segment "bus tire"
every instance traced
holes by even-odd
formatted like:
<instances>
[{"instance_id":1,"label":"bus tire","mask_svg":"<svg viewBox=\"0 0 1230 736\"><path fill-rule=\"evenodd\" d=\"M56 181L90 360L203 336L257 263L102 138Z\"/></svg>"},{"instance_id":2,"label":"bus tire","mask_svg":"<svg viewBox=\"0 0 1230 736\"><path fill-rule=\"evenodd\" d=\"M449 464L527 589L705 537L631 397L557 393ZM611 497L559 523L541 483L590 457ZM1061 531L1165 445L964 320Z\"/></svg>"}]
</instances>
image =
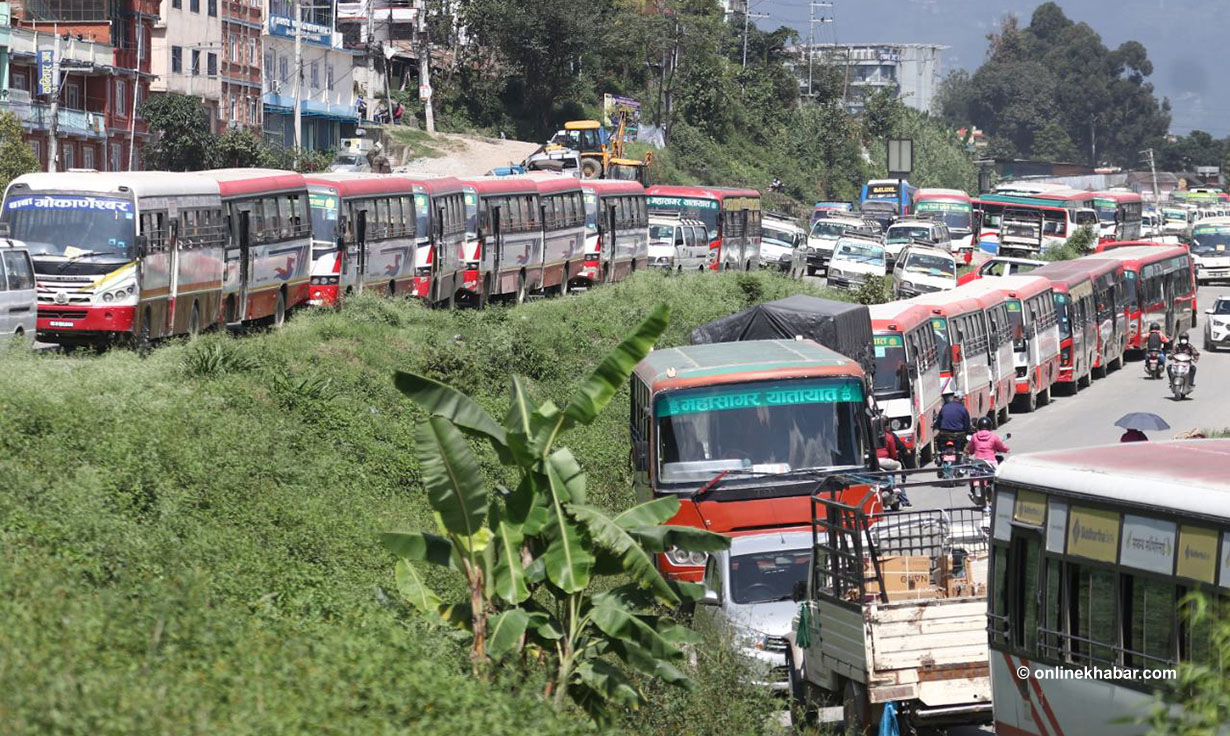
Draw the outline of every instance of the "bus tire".
<instances>
[{"instance_id":1,"label":"bus tire","mask_svg":"<svg viewBox=\"0 0 1230 736\"><path fill-rule=\"evenodd\" d=\"M1036 406L1046 406L1050 404L1051 400L1051 388L1048 388L1037 393Z\"/></svg>"},{"instance_id":2,"label":"bus tire","mask_svg":"<svg viewBox=\"0 0 1230 736\"><path fill-rule=\"evenodd\" d=\"M842 705L843 711L843 725L845 734L854 734L858 736L865 736L871 732L871 706L864 687L858 683L851 680L846 680L843 689Z\"/></svg>"},{"instance_id":3,"label":"bus tire","mask_svg":"<svg viewBox=\"0 0 1230 736\"><path fill-rule=\"evenodd\" d=\"M1087 388L1091 386L1093 377L1093 369L1091 368L1077 381L1078 388Z\"/></svg>"},{"instance_id":4,"label":"bus tire","mask_svg":"<svg viewBox=\"0 0 1230 736\"><path fill-rule=\"evenodd\" d=\"M1021 413L1031 413L1036 410L1038 405L1037 394L1032 391L1027 394L1017 397L1018 408Z\"/></svg>"},{"instance_id":5,"label":"bus tire","mask_svg":"<svg viewBox=\"0 0 1230 736\"><path fill-rule=\"evenodd\" d=\"M1011 414L1009 406L1006 405L998 411L999 416L998 417L997 426L1007 423L1010 419Z\"/></svg>"},{"instance_id":6,"label":"bus tire","mask_svg":"<svg viewBox=\"0 0 1230 736\"><path fill-rule=\"evenodd\" d=\"M396 283L394 280L390 280L387 287L387 292L389 296L395 296L397 291L396 287Z\"/></svg>"},{"instance_id":7,"label":"bus tire","mask_svg":"<svg viewBox=\"0 0 1230 736\"><path fill-rule=\"evenodd\" d=\"M190 315L187 330L189 337L196 337L200 331L200 309L198 301L194 301Z\"/></svg>"},{"instance_id":8,"label":"bus tire","mask_svg":"<svg viewBox=\"0 0 1230 736\"><path fill-rule=\"evenodd\" d=\"M284 325L286 318L286 299L284 289L279 289L275 300L274 311L271 320L271 324L274 329L279 329Z\"/></svg>"}]
</instances>

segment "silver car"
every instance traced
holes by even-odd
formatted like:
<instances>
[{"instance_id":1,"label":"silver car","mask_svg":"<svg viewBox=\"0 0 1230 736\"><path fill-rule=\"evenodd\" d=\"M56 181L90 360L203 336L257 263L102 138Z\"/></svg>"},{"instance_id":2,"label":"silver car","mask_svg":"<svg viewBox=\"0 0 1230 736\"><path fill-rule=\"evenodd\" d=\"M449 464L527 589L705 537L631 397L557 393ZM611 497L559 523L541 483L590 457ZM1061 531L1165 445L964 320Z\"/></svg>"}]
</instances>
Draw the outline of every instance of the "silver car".
<instances>
[{"instance_id":1,"label":"silver car","mask_svg":"<svg viewBox=\"0 0 1230 736\"><path fill-rule=\"evenodd\" d=\"M1208 353L1218 349L1230 347L1230 296L1220 296L1205 313L1206 317L1204 332L1204 348Z\"/></svg>"},{"instance_id":2,"label":"silver car","mask_svg":"<svg viewBox=\"0 0 1230 736\"><path fill-rule=\"evenodd\" d=\"M31 257L22 242L0 237L0 336L33 337L36 331L37 303L35 277Z\"/></svg>"},{"instance_id":3,"label":"silver car","mask_svg":"<svg viewBox=\"0 0 1230 736\"><path fill-rule=\"evenodd\" d=\"M757 684L776 690L786 690L789 686L787 651L791 640L792 624L798 605L793 599L795 584L806 580L811 556L812 534L808 531L780 531L734 536L729 549L710 556L704 576L705 596L695 615L729 630L739 651L754 663Z\"/></svg>"}]
</instances>

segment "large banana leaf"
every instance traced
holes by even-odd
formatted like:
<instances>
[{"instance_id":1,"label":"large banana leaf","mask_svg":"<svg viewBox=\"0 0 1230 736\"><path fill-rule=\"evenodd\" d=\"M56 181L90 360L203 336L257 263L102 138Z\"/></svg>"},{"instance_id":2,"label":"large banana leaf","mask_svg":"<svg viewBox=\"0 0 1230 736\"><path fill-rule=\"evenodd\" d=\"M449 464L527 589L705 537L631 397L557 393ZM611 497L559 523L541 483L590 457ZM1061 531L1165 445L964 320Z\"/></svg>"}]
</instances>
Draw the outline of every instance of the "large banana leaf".
<instances>
[{"instance_id":1,"label":"large banana leaf","mask_svg":"<svg viewBox=\"0 0 1230 736\"><path fill-rule=\"evenodd\" d=\"M513 374L510 381L510 405L505 421L506 436L509 449L518 462L523 465L529 465L539 458L531 449L532 423L533 408L521 377Z\"/></svg>"},{"instance_id":2,"label":"large banana leaf","mask_svg":"<svg viewBox=\"0 0 1230 736\"><path fill-rule=\"evenodd\" d=\"M650 351L656 341L666 329L669 318L669 306L661 304L641 323L633 334L620 343L612 353L608 354L575 391L564 408L563 413L569 420L584 424L591 423L626 381L635 367Z\"/></svg>"},{"instance_id":3,"label":"large banana leaf","mask_svg":"<svg viewBox=\"0 0 1230 736\"><path fill-rule=\"evenodd\" d=\"M530 618L526 611L519 608L511 608L489 619L489 633L487 641L487 654L493 658L497 658L510 651L519 650Z\"/></svg>"},{"instance_id":4,"label":"large banana leaf","mask_svg":"<svg viewBox=\"0 0 1230 736\"><path fill-rule=\"evenodd\" d=\"M566 502L582 504L586 499L586 476L579 463L570 450L565 447L557 450L548 457L548 462L562 481L567 492Z\"/></svg>"},{"instance_id":5,"label":"large banana leaf","mask_svg":"<svg viewBox=\"0 0 1230 736\"><path fill-rule=\"evenodd\" d=\"M397 371L394 377L395 384L400 391L432 414L445 418L464 431L483 436L493 441L497 451L506 447L505 430L476 402L458 390L430 378L407 372Z\"/></svg>"},{"instance_id":6,"label":"large banana leaf","mask_svg":"<svg viewBox=\"0 0 1230 736\"><path fill-rule=\"evenodd\" d=\"M666 525L629 529L629 534L636 538L647 550L657 553L664 552L670 547L697 552L714 552L728 549L730 542L729 538L717 533L692 527Z\"/></svg>"},{"instance_id":7,"label":"large banana leaf","mask_svg":"<svg viewBox=\"0 0 1230 736\"><path fill-rule=\"evenodd\" d=\"M464 537L471 537L482 530L487 511L488 497L483 478L477 459L459 430L447 418L432 416L416 428L416 451L430 505L438 513L443 524L448 531Z\"/></svg>"},{"instance_id":8,"label":"large banana leaf","mask_svg":"<svg viewBox=\"0 0 1230 736\"><path fill-rule=\"evenodd\" d=\"M385 532L380 537L381 544L401 558L414 561L424 561L461 571L462 567L456 558L452 542L437 535L421 532Z\"/></svg>"},{"instance_id":9,"label":"large banana leaf","mask_svg":"<svg viewBox=\"0 0 1230 736\"><path fill-rule=\"evenodd\" d=\"M575 504L568 504L567 509L572 516L585 525L590 535L597 544L614 554L620 560L623 569L629 573L637 584L651 591L658 602L668 606L678 605L680 600L671 587L657 569L652 557L633 537L597 508Z\"/></svg>"},{"instance_id":10,"label":"large banana leaf","mask_svg":"<svg viewBox=\"0 0 1230 736\"><path fill-rule=\"evenodd\" d=\"M642 527L657 526L672 518L678 511L680 504L679 498L672 495L662 497L637 505L622 512L614 518L614 522L624 529L630 529Z\"/></svg>"},{"instance_id":11,"label":"large banana leaf","mask_svg":"<svg viewBox=\"0 0 1230 736\"><path fill-rule=\"evenodd\" d=\"M412 564L403 558L397 562L395 569L395 578L399 592L417 609L422 613L434 616L440 616L441 599L423 583L422 578Z\"/></svg>"},{"instance_id":12,"label":"large banana leaf","mask_svg":"<svg viewBox=\"0 0 1230 736\"><path fill-rule=\"evenodd\" d=\"M659 678L668 683L690 690L695 689L695 685L685 673L669 661L655 657L648 651L632 642L616 639L608 639L609 650L614 652L623 662L634 669L647 675Z\"/></svg>"},{"instance_id":13,"label":"large banana leaf","mask_svg":"<svg viewBox=\"0 0 1230 736\"><path fill-rule=\"evenodd\" d=\"M549 502L547 506L548 518L544 530L550 542L543 556L547 575L552 583L568 594L580 592L588 585L591 569L595 561L593 556L586 547L580 526L574 523L566 512L565 505L569 497L564 479L560 477L555 465L549 462L545 464L548 480Z\"/></svg>"},{"instance_id":14,"label":"large banana leaf","mask_svg":"<svg viewBox=\"0 0 1230 736\"><path fill-rule=\"evenodd\" d=\"M620 706L636 708L641 702L639 694L623 671L610 662L602 659L590 659L583 662L576 667L575 673L579 680L608 702L614 703Z\"/></svg>"},{"instance_id":15,"label":"large banana leaf","mask_svg":"<svg viewBox=\"0 0 1230 736\"><path fill-rule=\"evenodd\" d=\"M598 629L610 639L631 643L644 649L656 658L663 659L675 659L682 656L682 651L634 613L623 605L618 596L603 593L593 596L593 605L588 614L590 619Z\"/></svg>"},{"instance_id":16,"label":"large banana leaf","mask_svg":"<svg viewBox=\"0 0 1230 736\"><path fill-rule=\"evenodd\" d=\"M498 522L495 547L496 557L492 578L495 595L512 604L522 603L529 595L525 572L522 564L521 553L523 534L520 527L502 519Z\"/></svg>"}]
</instances>

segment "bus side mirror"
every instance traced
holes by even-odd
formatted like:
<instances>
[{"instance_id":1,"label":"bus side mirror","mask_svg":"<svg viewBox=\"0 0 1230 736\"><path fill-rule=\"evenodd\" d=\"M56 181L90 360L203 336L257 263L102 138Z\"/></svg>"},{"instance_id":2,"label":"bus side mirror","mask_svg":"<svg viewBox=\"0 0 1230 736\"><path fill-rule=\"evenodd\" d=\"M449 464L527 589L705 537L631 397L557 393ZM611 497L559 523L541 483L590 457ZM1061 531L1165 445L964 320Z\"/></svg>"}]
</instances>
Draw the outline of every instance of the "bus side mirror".
<instances>
[{"instance_id":1,"label":"bus side mirror","mask_svg":"<svg viewBox=\"0 0 1230 736\"><path fill-rule=\"evenodd\" d=\"M644 471L648 469L648 442L643 440L633 441L632 451L633 459L633 469L636 471Z\"/></svg>"}]
</instances>

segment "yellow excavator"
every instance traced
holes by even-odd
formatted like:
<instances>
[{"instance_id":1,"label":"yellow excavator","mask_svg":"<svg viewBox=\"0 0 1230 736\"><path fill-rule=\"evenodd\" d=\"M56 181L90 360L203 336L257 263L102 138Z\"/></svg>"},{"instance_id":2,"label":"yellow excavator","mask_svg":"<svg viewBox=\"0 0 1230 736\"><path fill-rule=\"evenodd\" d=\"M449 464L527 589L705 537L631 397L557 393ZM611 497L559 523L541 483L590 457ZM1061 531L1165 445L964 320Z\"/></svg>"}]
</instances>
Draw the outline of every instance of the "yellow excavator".
<instances>
[{"instance_id":1,"label":"yellow excavator","mask_svg":"<svg viewBox=\"0 0 1230 736\"><path fill-rule=\"evenodd\" d=\"M579 166L582 178L606 178L638 181L647 185L646 174L649 165L652 161L652 153L646 152L644 159L634 159L626 157L624 140L629 121L627 113L621 113L617 127L613 133L596 120L568 121L549 143L542 147L527 159L527 167L534 168L533 164L546 160L559 161L565 169L573 162Z\"/></svg>"}]
</instances>

